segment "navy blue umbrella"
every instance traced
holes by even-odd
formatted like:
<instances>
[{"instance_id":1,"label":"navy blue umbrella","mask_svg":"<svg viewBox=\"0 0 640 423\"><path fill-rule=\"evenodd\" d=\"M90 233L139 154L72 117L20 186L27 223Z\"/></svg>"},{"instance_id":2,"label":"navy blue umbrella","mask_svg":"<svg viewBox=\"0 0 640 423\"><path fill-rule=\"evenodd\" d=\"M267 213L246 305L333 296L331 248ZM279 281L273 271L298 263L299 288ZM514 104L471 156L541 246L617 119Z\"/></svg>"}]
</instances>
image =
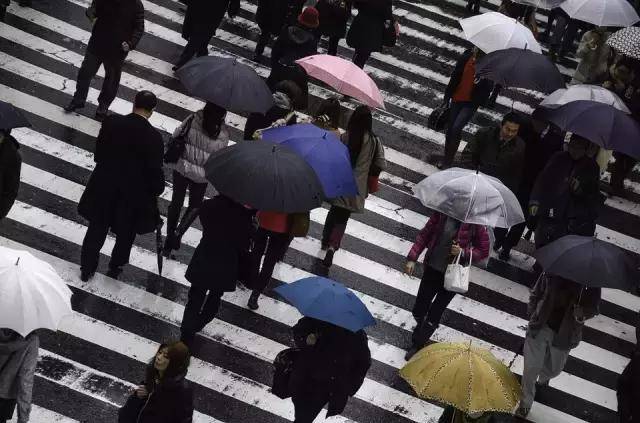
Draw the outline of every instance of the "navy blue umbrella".
<instances>
[{"instance_id":1,"label":"navy blue umbrella","mask_svg":"<svg viewBox=\"0 0 640 423\"><path fill-rule=\"evenodd\" d=\"M21 111L20 111L11 104L6 102L0 101L0 130L9 130L13 128L26 127L30 127L31 125Z\"/></svg>"},{"instance_id":2,"label":"navy blue umbrella","mask_svg":"<svg viewBox=\"0 0 640 423\"><path fill-rule=\"evenodd\" d=\"M610 105L598 102L585 100L580 100L568 103L558 108L552 109L541 107L537 108L533 114L534 118L551 122L563 130L577 134L606 149L620 152L635 158L640 158L640 124L630 116Z\"/></svg>"}]
</instances>

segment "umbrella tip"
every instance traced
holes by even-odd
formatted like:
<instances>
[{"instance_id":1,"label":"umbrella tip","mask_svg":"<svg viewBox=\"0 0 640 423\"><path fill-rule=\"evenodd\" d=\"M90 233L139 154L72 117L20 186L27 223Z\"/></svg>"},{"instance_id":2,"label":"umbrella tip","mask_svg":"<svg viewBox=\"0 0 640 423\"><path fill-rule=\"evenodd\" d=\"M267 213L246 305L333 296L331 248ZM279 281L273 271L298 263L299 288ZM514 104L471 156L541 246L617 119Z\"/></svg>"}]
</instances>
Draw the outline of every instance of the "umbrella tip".
<instances>
[{"instance_id":1,"label":"umbrella tip","mask_svg":"<svg viewBox=\"0 0 640 423\"><path fill-rule=\"evenodd\" d=\"M18 257L16 262L15 265L17 266L19 264L20 258L21 257Z\"/></svg>"}]
</instances>

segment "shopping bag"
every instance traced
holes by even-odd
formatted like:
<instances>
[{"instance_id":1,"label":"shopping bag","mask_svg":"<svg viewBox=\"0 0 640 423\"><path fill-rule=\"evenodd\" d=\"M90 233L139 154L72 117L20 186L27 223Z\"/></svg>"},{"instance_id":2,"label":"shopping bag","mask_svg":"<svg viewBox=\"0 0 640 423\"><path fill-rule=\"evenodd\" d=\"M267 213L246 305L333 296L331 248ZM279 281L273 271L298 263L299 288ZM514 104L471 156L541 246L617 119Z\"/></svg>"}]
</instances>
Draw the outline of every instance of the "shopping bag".
<instances>
[{"instance_id":1,"label":"shopping bag","mask_svg":"<svg viewBox=\"0 0 640 423\"><path fill-rule=\"evenodd\" d=\"M460 264L460 260L462 253L461 251L457 256L453 263L448 265L445 273L444 284L444 288L448 291L459 293L466 293L468 289L471 265L465 266ZM472 263L471 257L468 263Z\"/></svg>"}]
</instances>

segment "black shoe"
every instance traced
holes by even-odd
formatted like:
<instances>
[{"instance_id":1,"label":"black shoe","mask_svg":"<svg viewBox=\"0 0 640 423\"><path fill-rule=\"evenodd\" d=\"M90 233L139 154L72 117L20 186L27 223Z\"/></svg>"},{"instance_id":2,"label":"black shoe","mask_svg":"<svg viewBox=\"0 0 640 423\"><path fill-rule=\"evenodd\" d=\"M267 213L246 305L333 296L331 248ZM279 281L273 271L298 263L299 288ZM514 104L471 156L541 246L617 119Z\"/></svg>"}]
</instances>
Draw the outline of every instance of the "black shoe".
<instances>
[{"instance_id":1,"label":"black shoe","mask_svg":"<svg viewBox=\"0 0 640 423\"><path fill-rule=\"evenodd\" d=\"M323 265L326 267L330 267L332 266L334 254L335 252L333 248L329 247L323 260Z\"/></svg>"},{"instance_id":2,"label":"black shoe","mask_svg":"<svg viewBox=\"0 0 640 423\"><path fill-rule=\"evenodd\" d=\"M72 100L64 109L65 112L70 113L75 111L84 107L84 104L76 102Z\"/></svg>"},{"instance_id":3,"label":"black shoe","mask_svg":"<svg viewBox=\"0 0 640 423\"><path fill-rule=\"evenodd\" d=\"M507 262L510 260L510 251L508 250L503 249L500 253L498 259L499 257L499 260Z\"/></svg>"},{"instance_id":4,"label":"black shoe","mask_svg":"<svg viewBox=\"0 0 640 423\"><path fill-rule=\"evenodd\" d=\"M258 300L260 295L260 291L254 290L250 296L250 297L247 304L248 308L252 310L257 310L259 307Z\"/></svg>"},{"instance_id":5,"label":"black shoe","mask_svg":"<svg viewBox=\"0 0 640 423\"><path fill-rule=\"evenodd\" d=\"M253 61L257 63L261 63L262 61L263 55L261 54L254 54L252 58Z\"/></svg>"},{"instance_id":6,"label":"black shoe","mask_svg":"<svg viewBox=\"0 0 640 423\"><path fill-rule=\"evenodd\" d=\"M108 109L104 109L100 107L99 106L96 110L95 116L96 120L97 120L101 122L108 116Z\"/></svg>"},{"instance_id":7,"label":"black shoe","mask_svg":"<svg viewBox=\"0 0 640 423\"><path fill-rule=\"evenodd\" d=\"M417 353L418 349L417 347L413 346L406 352L405 356L405 360L408 361Z\"/></svg>"},{"instance_id":8,"label":"black shoe","mask_svg":"<svg viewBox=\"0 0 640 423\"><path fill-rule=\"evenodd\" d=\"M122 267L111 267L110 265L108 272L106 273L106 277L107 276L114 279L118 279L119 275L121 274L123 270Z\"/></svg>"},{"instance_id":9,"label":"black shoe","mask_svg":"<svg viewBox=\"0 0 640 423\"><path fill-rule=\"evenodd\" d=\"M88 281L94 276L95 272L93 271L89 271L82 269L81 268L81 272L80 277L81 281L86 282Z\"/></svg>"},{"instance_id":10,"label":"black shoe","mask_svg":"<svg viewBox=\"0 0 640 423\"><path fill-rule=\"evenodd\" d=\"M495 242L493 247L493 251L497 253L499 252L501 248L501 244L497 242Z\"/></svg>"}]
</instances>

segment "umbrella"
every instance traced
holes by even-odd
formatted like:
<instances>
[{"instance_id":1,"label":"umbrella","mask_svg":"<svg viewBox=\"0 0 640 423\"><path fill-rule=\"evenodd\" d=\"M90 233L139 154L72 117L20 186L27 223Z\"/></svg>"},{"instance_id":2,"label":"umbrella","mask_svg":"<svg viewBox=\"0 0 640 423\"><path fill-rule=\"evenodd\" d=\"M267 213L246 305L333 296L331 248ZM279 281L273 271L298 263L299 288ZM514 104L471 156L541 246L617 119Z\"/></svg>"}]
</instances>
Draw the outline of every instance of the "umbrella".
<instances>
[{"instance_id":1,"label":"umbrella","mask_svg":"<svg viewBox=\"0 0 640 423\"><path fill-rule=\"evenodd\" d=\"M219 192L242 204L248 205L259 210L288 213L305 212L320 206L324 198L322 186L312 167L288 147L265 141L246 141L222 149L212 154L205 165L206 177Z\"/></svg>"},{"instance_id":2,"label":"umbrella","mask_svg":"<svg viewBox=\"0 0 640 423\"><path fill-rule=\"evenodd\" d=\"M349 330L356 332L366 327L375 325L376 321L367 308L357 296L343 285L335 281L321 277L308 277L289 284L279 286L274 290L300 311L302 315L324 321Z\"/></svg>"},{"instance_id":3,"label":"umbrella","mask_svg":"<svg viewBox=\"0 0 640 423\"><path fill-rule=\"evenodd\" d=\"M237 112L249 112L266 113L274 104L272 94L264 80L249 66L239 63L236 59L211 56L204 56L192 60L178 70L177 75L190 94L206 101L214 103L227 110Z\"/></svg>"},{"instance_id":4,"label":"umbrella","mask_svg":"<svg viewBox=\"0 0 640 423\"><path fill-rule=\"evenodd\" d=\"M575 133L608 150L621 152L635 158L640 158L640 124L627 114L609 105L597 102L580 100L572 102L555 109L538 108L533 112L533 117L539 120L546 120L554 124L564 131Z\"/></svg>"},{"instance_id":5,"label":"umbrella","mask_svg":"<svg viewBox=\"0 0 640 423\"><path fill-rule=\"evenodd\" d=\"M0 130L9 130L13 128L26 127L30 127L31 125L25 117L21 111L20 111L11 104L6 102L0 101Z\"/></svg>"},{"instance_id":6,"label":"umbrella","mask_svg":"<svg viewBox=\"0 0 640 423\"><path fill-rule=\"evenodd\" d=\"M610 90L599 86L586 84L572 85L565 89L560 89L555 91L544 99L538 106L553 109L574 101L583 100L593 101L610 105L625 113L630 114L631 112L620 97Z\"/></svg>"},{"instance_id":7,"label":"umbrella","mask_svg":"<svg viewBox=\"0 0 640 423\"><path fill-rule=\"evenodd\" d=\"M551 243L536 251L533 255L547 273L565 278L589 287L602 287L629 290L635 286L639 276L638 268L631 256L617 246L592 237L588 237L573 235L567 235Z\"/></svg>"},{"instance_id":8,"label":"umbrella","mask_svg":"<svg viewBox=\"0 0 640 423\"><path fill-rule=\"evenodd\" d=\"M348 149L333 132L328 131L311 124L300 124L296 125L285 126L268 129L262 132L262 139L268 141L287 146L303 158L314 170L323 188L325 196L329 198L335 198L341 196L354 196L358 194L358 189L354 178Z\"/></svg>"},{"instance_id":9,"label":"umbrella","mask_svg":"<svg viewBox=\"0 0 640 423\"><path fill-rule=\"evenodd\" d=\"M613 48L619 53L628 57L640 60L640 27L627 27L629 28L624 28L616 32L609 37L607 41L608 45Z\"/></svg>"},{"instance_id":10,"label":"umbrella","mask_svg":"<svg viewBox=\"0 0 640 423\"><path fill-rule=\"evenodd\" d=\"M163 241L161 232L164 222L160 217L158 224L156 228L156 249L157 259L158 273L161 277L162 274L163 262L163 254L162 256L163 248ZM166 235L169 236L169 234Z\"/></svg>"},{"instance_id":11,"label":"umbrella","mask_svg":"<svg viewBox=\"0 0 640 423\"><path fill-rule=\"evenodd\" d=\"M512 87L530 89L546 93L552 92L565 86L564 78L555 65L546 56L527 50L510 48L503 50L499 50L488 54L479 60L476 66L476 75L480 78L487 78L505 87Z\"/></svg>"},{"instance_id":12,"label":"umbrella","mask_svg":"<svg viewBox=\"0 0 640 423\"><path fill-rule=\"evenodd\" d=\"M555 8L561 5L565 0L510 0L515 3L542 9L547 9L547 10Z\"/></svg>"},{"instance_id":13,"label":"umbrella","mask_svg":"<svg viewBox=\"0 0 640 423\"><path fill-rule=\"evenodd\" d=\"M573 19L584 21L602 27L626 27L631 26L640 20L640 18L634 8L628 0L566 0L560 7Z\"/></svg>"},{"instance_id":14,"label":"umbrella","mask_svg":"<svg viewBox=\"0 0 640 423\"><path fill-rule=\"evenodd\" d=\"M502 412L511 413L520 399L520 387L517 379L510 370L487 350L473 346L469 343L435 343L424 348L415 354L411 359L400 371L401 377L406 380L420 397L451 405L467 414L486 412Z\"/></svg>"},{"instance_id":15,"label":"umbrella","mask_svg":"<svg viewBox=\"0 0 640 423\"><path fill-rule=\"evenodd\" d=\"M313 55L295 61L304 68L308 75L327 84L340 93L354 98L371 107L385 109L384 101L380 92L374 81L368 76L366 72L351 62L335 56L327 55Z\"/></svg>"},{"instance_id":16,"label":"umbrella","mask_svg":"<svg viewBox=\"0 0 640 423\"><path fill-rule=\"evenodd\" d=\"M537 53L542 53L541 47L530 30L515 19L498 12L488 12L483 14L460 20L460 24L463 30L466 39L486 53L509 48L528 49Z\"/></svg>"},{"instance_id":17,"label":"umbrella","mask_svg":"<svg viewBox=\"0 0 640 423\"><path fill-rule=\"evenodd\" d=\"M420 182L414 187L415 194L426 207L433 209L462 222L488 226L508 228L524 221L523 212L515 195L497 179L482 173L466 169L456 168L451 168L433 174Z\"/></svg>"},{"instance_id":18,"label":"umbrella","mask_svg":"<svg viewBox=\"0 0 640 423\"><path fill-rule=\"evenodd\" d=\"M65 283L56 272L51 265L35 257L27 251L20 251L0 246L0 327L11 329L25 337L34 330L41 328L57 330L60 321L63 317L73 313L70 301L72 293Z\"/></svg>"}]
</instances>

